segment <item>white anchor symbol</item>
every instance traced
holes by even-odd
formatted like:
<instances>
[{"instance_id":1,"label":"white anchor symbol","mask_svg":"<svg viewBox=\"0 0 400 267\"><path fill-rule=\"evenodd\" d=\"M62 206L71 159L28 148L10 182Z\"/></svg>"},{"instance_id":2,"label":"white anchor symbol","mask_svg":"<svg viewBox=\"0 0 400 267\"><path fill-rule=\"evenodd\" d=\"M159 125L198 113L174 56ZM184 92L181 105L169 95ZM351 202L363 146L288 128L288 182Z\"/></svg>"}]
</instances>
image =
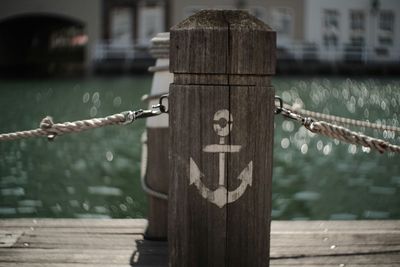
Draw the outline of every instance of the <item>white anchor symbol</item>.
<instances>
[{"instance_id":1,"label":"white anchor symbol","mask_svg":"<svg viewBox=\"0 0 400 267\"><path fill-rule=\"evenodd\" d=\"M199 191L202 197L221 208L228 203L232 203L241 197L245 191L248 185L252 186L252 174L253 164L252 160L240 174L237 179L241 180L241 184L234 191L228 191L225 186L225 157L226 153L232 153L239 152L242 146L238 145L229 145L225 144L225 137L229 135L233 125L233 119L228 110L224 109L216 112L214 116L214 131L220 136L220 140L219 144L208 145L203 148L203 152L214 153L219 153L219 185L217 189L213 191L208 188L202 183L201 179L204 175L191 157L190 158L190 185L194 184ZM226 122L226 125L222 127L220 123L221 120Z\"/></svg>"}]
</instances>

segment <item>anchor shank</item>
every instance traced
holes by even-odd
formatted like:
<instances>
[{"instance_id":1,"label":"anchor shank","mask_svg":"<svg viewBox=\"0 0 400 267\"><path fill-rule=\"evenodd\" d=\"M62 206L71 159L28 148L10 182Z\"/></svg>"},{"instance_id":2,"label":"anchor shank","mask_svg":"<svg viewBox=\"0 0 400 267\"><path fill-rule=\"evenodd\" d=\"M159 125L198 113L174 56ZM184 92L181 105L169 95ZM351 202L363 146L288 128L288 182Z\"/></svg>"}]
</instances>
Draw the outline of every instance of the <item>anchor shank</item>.
<instances>
[{"instance_id":1,"label":"anchor shank","mask_svg":"<svg viewBox=\"0 0 400 267\"><path fill-rule=\"evenodd\" d=\"M219 153L219 185L221 186L225 186L225 153L223 152L221 153ZM224 137L220 137L220 143L221 145L225 144L225 139Z\"/></svg>"},{"instance_id":2,"label":"anchor shank","mask_svg":"<svg viewBox=\"0 0 400 267\"><path fill-rule=\"evenodd\" d=\"M219 153L219 185L221 186L225 186L225 153Z\"/></svg>"}]
</instances>

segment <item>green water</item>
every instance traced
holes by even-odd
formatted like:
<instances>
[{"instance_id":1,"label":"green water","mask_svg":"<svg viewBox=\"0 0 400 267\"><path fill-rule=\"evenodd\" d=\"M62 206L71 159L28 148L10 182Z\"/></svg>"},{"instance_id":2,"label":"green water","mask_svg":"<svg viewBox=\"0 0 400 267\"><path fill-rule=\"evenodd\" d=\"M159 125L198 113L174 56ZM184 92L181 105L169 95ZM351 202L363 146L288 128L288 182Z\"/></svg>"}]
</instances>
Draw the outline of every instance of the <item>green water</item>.
<instances>
[{"instance_id":1,"label":"green water","mask_svg":"<svg viewBox=\"0 0 400 267\"><path fill-rule=\"evenodd\" d=\"M146 198L140 187L139 175L140 163L140 138L145 126L143 121L136 121L133 125L108 127L77 134L65 135L52 142L39 138L0 143L0 218L19 217L91 217L140 218L146 216ZM294 123L277 117L275 123L274 171L273 184L273 219L400 219L400 177L399 154L381 154L313 135ZM126 110L144 107L139 98L150 90L151 76L138 76L121 78L93 78L82 80L0 81L0 132L9 132L17 130L35 128L44 116L50 115L58 122L104 116ZM351 80L340 78L323 79L283 77L274 79L277 94L290 103L295 102L311 110L399 126L400 79L369 79ZM365 131L369 134L400 145L400 137L390 132Z\"/></svg>"}]
</instances>

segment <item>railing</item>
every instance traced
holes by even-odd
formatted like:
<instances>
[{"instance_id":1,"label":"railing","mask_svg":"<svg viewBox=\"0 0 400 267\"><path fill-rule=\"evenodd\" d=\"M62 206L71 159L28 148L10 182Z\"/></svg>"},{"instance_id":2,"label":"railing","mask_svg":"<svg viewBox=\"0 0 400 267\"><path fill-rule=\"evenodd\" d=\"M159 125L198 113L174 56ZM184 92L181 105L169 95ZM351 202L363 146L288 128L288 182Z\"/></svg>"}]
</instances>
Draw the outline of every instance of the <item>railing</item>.
<instances>
[{"instance_id":1,"label":"railing","mask_svg":"<svg viewBox=\"0 0 400 267\"><path fill-rule=\"evenodd\" d=\"M149 58L150 56L149 51L148 53L149 48L148 46L135 44L122 44L114 43L110 40L105 40L98 42L95 46L94 57L94 61L111 60L122 60L127 61L142 58Z\"/></svg>"},{"instance_id":2,"label":"railing","mask_svg":"<svg viewBox=\"0 0 400 267\"><path fill-rule=\"evenodd\" d=\"M390 47L372 47L344 44L334 48L332 47L329 48L320 46L314 43L292 43L290 44L278 45L278 52L277 56L278 60L310 61L316 61L337 63L346 62L369 63L400 63L400 50Z\"/></svg>"},{"instance_id":3,"label":"railing","mask_svg":"<svg viewBox=\"0 0 400 267\"><path fill-rule=\"evenodd\" d=\"M389 47L370 47L354 45L348 45L344 44L334 48L332 47L328 48L319 46L315 43L297 42L298 43L293 43L281 45L278 44L277 53L277 59L283 61L310 61L321 62L340 63L345 62L362 63L366 64L371 63L400 63L400 50ZM150 58L149 46L141 44L131 44L125 45L114 43L110 40L105 40L97 43L95 47L94 58L95 61L110 60L122 60L127 61L142 58Z\"/></svg>"}]
</instances>

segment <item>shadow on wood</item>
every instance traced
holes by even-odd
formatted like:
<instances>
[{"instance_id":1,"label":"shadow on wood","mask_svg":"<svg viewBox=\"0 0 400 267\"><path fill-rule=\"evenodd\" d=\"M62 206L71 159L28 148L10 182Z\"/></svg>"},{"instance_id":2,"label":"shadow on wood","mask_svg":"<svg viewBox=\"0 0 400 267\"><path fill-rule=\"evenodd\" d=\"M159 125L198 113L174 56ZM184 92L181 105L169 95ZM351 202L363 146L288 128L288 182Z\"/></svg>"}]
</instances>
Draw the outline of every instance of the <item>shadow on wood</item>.
<instances>
[{"instance_id":1,"label":"shadow on wood","mask_svg":"<svg viewBox=\"0 0 400 267\"><path fill-rule=\"evenodd\" d=\"M168 264L167 246L167 242L154 241L144 240L135 240L136 248L133 253L130 259L130 266L167 266Z\"/></svg>"}]
</instances>

